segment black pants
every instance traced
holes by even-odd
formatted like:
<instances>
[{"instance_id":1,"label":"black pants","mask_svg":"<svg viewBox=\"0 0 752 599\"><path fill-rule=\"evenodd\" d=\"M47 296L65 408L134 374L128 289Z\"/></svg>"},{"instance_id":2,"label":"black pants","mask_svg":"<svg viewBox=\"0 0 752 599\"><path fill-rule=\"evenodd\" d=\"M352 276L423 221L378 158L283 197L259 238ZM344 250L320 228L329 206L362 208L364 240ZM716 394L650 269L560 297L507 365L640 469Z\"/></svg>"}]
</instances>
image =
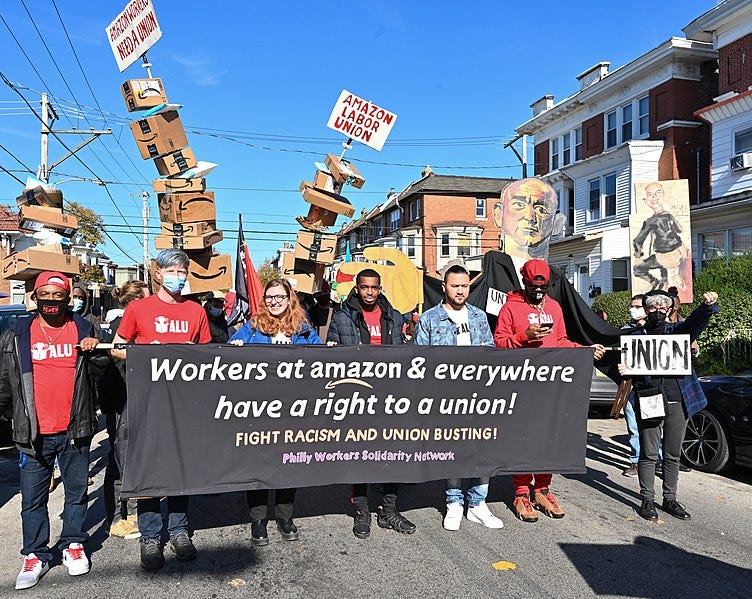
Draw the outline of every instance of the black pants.
<instances>
[{"instance_id":1,"label":"black pants","mask_svg":"<svg viewBox=\"0 0 752 599\"><path fill-rule=\"evenodd\" d=\"M275 518L281 520L287 521L292 518L294 509L294 500L297 488L275 489ZM252 520L266 520L269 495L269 489L247 490L247 499Z\"/></svg>"},{"instance_id":2,"label":"black pants","mask_svg":"<svg viewBox=\"0 0 752 599\"><path fill-rule=\"evenodd\" d=\"M638 464L638 472L641 494L644 500L655 501L655 468L659 458L659 449L661 445L661 436L663 436L663 501L676 500L679 471L679 460L686 427L687 417L683 402L665 403L666 417L643 420L640 416L639 408L636 410L637 422L640 440L640 454Z\"/></svg>"},{"instance_id":3,"label":"black pants","mask_svg":"<svg viewBox=\"0 0 752 599\"><path fill-rule=\"evenodd\" d=\"M374 491L379 497L379 504L383 507L385 511L396 511L396 503L398 487L398 483L374 483L370 485ZM359 510L364 513L369 512L367 496L367 489L368 485L366 483L352 484L352 504Z\"/></svg>"}]
</instances>

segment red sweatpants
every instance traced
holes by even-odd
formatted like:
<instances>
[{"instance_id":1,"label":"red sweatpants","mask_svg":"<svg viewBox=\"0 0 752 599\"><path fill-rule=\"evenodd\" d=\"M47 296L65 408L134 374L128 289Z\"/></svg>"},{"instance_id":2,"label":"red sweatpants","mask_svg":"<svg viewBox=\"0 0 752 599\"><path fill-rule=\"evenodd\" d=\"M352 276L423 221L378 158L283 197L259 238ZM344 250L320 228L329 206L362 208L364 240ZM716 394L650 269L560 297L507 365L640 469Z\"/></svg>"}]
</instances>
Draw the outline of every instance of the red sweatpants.
<instances>
[{"instance_id":1,"label":"red sweatpants","mask_svg":"<svg viewBox=\"0 0 752 599\"><path fill-rule=\"evenodd\" d=\"M529 492L529 488L535 477L534 491L540 491L549 487L552 479L552 474L544 474L538 473L536 474L518 474L512 475L512 479L515 492L515 495L528 494Z\"/></svg>"}]
</instances>

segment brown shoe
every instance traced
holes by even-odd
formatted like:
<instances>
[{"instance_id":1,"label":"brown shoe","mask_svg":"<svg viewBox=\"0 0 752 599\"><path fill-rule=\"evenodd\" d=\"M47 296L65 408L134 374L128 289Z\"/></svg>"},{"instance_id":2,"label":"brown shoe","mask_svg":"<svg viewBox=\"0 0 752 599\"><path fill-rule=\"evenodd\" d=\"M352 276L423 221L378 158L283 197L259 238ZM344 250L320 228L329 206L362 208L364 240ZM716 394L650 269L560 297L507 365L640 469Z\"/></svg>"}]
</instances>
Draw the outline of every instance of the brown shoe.
<instances>
[{"instance_id":1,"label":"brown shoe","mask_svg":"<svg viewBox=\"0 0 752 599\"><path fill-rule=\"evenodd\" d=\"M530 501L530 497L526 494L518 495L514 498L513 506L515 515L524 522L537 522L538 518L536 513Z\"/></svg>"},{"instance_id":2,"label":"brown shoe","mask_svg":"<svg viewBox=\"0 0 752 599\"><path fill-rule=\"evenodd\" d=\"M637 465L632 463L629 467L628 467L623 470L622 475L628 477L637 477L638 475Z\"/></svg>"},{"instance_id":3,"label":"brown shoe","mask_svg":"<svg viewBox=\"0 0 752 599\"><path fill-rule=\"evenodd\" d=\"M543 489L540 491L535 491L534 496L534 501L535 507L551 518L559 519L564 517L565 515L564 511L560 508L553 494L547 489Z\"/></svg>"}]
</instances>

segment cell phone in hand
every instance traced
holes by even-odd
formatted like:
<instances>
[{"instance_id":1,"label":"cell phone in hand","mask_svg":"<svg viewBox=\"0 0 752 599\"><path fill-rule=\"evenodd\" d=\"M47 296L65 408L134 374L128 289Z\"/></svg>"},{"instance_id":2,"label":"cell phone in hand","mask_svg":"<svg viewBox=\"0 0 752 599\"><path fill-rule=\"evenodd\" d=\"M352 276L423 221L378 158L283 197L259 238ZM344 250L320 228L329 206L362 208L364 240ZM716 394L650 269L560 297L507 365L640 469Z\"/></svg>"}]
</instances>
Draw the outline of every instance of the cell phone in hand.
<instances>
[{"instance_id":1,"label":"cell phone in hand","mask_svg":"<svg viewBox=\"0 0 752 599\"><path fill-rule=\"evenodd\" d=\"M542 330L551 330L553 326L553 323L549 322L547 323L541 323L538 327Z\"/></svg>"}]
</instances>

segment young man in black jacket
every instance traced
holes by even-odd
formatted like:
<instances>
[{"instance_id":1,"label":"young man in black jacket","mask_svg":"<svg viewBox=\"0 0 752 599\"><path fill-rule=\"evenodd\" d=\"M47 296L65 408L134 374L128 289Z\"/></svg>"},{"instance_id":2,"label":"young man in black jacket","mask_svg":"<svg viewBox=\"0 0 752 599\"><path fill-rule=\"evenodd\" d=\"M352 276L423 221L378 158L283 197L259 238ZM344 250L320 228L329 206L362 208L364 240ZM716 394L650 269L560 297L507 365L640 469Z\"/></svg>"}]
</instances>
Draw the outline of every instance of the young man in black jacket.
<instances>
[{"instance_id":1,"label":"young man in black jacket","mask_svg":"<svg viewBox=\"0 0 752 599\"><path fill-rule=\"evenodd\" d=\"M404 343L402 331L403 319L400 313L394 309L381 291L381 281L379 273L372 269L364 269L357 274L355 287L348 296L341 309L334 313L327 335L327 343L331 345L400 345ZM376 491L382 498L377 511L377 523L382 528L390 528L400 533L411 534L415 532L416 526L396 510L398 483L378 483L373 485ZM370 535L371 516L368 505L366 483L352 485L352 502L356 510L354 521L353 532L356 537L364 539Z\"/></svg>"},{"instance_id":2,"label":"young man in black jacket","mask_svg":"<svg viewBox=\"0 0 752 599\"><path fill-rule=\"evenodd\" d=\"M50 482L56 457L59 462L65 494L61 540L62 560L72 577L88 573L91 566L83 545L88 537L84 524L88 501L87 484L91 438L98 430L93 382L94 366L88 355L98 343L92 323L67 310L71 291L68 278L59 272L43 272L36 279L32 299L37 303L37 316L20 319L0 337L2 360L0 367L0 412L6 413L12 408L13 438L20 452L20 480L24 562L16 581L16 590L33 587L49 568L52 555L49 545L50 527L47 509ZM108 357L101 356L103 367Z\"/></svg>"}]
</instances>

